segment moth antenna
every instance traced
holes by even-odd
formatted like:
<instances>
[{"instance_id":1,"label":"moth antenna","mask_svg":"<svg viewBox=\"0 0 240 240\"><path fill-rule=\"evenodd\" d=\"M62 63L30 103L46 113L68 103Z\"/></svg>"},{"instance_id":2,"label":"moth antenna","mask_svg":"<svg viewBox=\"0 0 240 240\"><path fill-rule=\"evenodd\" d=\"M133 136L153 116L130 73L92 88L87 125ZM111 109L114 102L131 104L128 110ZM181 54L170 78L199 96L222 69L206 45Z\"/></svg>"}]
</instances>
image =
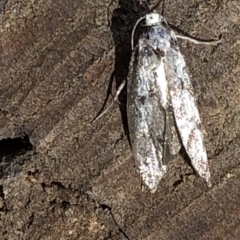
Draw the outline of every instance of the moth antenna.
<instances>
[{"instance_id":1,"label":"moth antenna","mask_svg":"<svg viewBox=\"0 0 240 240\"><path fill-rule=\"evenodd\" d=\"M120 105L120 101L119 103L118 98L124 87L126 83L125 79L118 88L114 98L112 101L112 103L108 106L106 110L104 111L93 120L92 123L93 123L100 119L113 105L116 100Z\"/></svg>"},{"instance_id":2,"label":"moth antenna","mask_svg":"<svg viewBox=\"0 0 240 240\"><path fill-rule=\"evenodd\" d=\"M194 43L195 44L200 44L211 45L215 45L221 42L222 40L222 36L220 36L220 39L216 40L198 40L194 38L186 36L178 35L176 35L176 38L180 39L187 40Z\"/></svg>"},{"instance_id":3,"label":"moth antenna","mask_svg":"<svg viewBox=\"0 0 240 240\"><path fill-rule=\"evenodd\" d=\"M139 18L135 24L133 30L132 29L131 40L131 47L133 51L134 48L134 37L135 31L140 21L144 20L146 17L145 16L140 18Z\"/></svg>"}]
</instances>

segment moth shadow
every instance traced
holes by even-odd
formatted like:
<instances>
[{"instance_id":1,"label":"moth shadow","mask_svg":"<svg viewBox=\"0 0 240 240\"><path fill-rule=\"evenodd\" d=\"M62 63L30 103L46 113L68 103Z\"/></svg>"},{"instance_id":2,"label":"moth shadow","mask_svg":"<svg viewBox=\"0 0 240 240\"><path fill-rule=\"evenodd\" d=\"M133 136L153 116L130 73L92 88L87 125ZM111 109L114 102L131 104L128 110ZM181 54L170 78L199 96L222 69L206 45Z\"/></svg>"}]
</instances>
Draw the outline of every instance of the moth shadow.
<instances>
[{"instance_id":1,"label":"moth shadow","mask_svg":"<svg viewBox=\"0 0 240 240\"><path fill-rule=\"evenodd\" d=\"M129 66L131 58L131 38L132 30L137 20L144 15L150 11L149 7L145 5L140 5L140 1L131 1L119 0L118 8L113 11L111 22L111 29L113 36L115 47L115 60L114 77L116 85L116 89L118 89L122 82L127 80ZM119 107L120 109L123 127L129 142L130 144L127 116L127 106L126 108L127 100L127 85L126 83L123 89L120 94L118 99L120 103ZM108 90L112 88L113 82L113 78L109 85Z\"/></svg>"},{"instance_id":2,"label":"moth shadow","mask_svg":"<svg viewBox=\"0 0 240 240\"><path fill-rule=\"evenodd\" d=\"M183 144L179 152L179 154L188 165L192 168L193 174L196 174L196 172L191 162L191 160L188 155L184 147L183 148Z\"/></svg>"}]
</instances>

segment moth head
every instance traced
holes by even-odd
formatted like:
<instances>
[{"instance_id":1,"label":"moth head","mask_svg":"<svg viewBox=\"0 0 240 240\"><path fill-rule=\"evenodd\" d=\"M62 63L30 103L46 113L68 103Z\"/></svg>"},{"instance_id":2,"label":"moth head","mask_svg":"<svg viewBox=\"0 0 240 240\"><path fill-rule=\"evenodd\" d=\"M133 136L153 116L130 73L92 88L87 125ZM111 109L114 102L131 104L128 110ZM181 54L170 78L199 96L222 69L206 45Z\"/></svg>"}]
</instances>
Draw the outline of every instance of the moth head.
<instances>
[{"instance_id":1,"label":"moth head","mask_svg":"<svg viewBox=\"0 0 240 240\"><path fill-rule=\"evenodd\" d=\"M163 20L163 18L160 14L156 13L149 13L151 14L146 14L145 20L146 18L146 24L144 25L149 26L150 26L158 24L162 22Z\"/></svg>"}]
</instances>

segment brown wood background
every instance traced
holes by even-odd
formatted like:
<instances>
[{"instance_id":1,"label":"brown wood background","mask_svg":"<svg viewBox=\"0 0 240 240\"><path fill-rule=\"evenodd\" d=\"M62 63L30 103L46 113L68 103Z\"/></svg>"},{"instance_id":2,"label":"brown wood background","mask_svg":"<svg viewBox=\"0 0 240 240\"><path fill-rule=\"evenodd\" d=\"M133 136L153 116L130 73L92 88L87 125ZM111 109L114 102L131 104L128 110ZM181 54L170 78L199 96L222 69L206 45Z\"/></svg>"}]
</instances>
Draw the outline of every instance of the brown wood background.
<instances>
[{"instance_id":1,"label":"brown wood background","mask_svg":"<svg viewBox=\"0 0 240 240\"><path fill-rule=\"evenodd\" d=\"M0 239L146 239L195 239L240 239L240 90L240 71L239 67L240 49L240 0L165 0L164 15L168 22L184 32L202 39L214 39L221 33L223 37L222 44L214 46L195 45L185 41L180 41L181 49L188 64L204 128L207 149L211 168L213 187L209 190L182 157L178 156L168 164L168 173L154 194L150 194L146 189L142 191L140 178L131 153L129 143L126 135L125 94L120 97L122 103L119 108L117 104L97 122L91 125L92 120L103 106L110 89L114 91L121 81L126 78L130 56L130 38L131 30L137 19L148 11L148 6L154 5L153 1L109 0L51 0L27 0L23 1L11 0L6 1L0 0L1 18L0 35ZM106 105L112 100L111 94Z\"/></svg>"}]
</instances>

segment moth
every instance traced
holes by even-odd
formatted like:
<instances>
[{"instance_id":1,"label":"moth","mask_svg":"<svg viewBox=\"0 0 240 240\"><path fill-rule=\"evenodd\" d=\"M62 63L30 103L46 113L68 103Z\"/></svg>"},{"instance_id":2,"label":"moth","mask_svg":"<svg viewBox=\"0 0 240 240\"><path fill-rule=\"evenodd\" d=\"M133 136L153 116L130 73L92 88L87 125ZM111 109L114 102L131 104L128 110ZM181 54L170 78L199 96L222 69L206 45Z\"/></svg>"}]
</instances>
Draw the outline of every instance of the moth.
<instances>
[{"instance_id":1,"label":"moth","mask_svg":"<svg viewBox=\"0 0 240 240\"><path fill-rule=\"evenodd\" d=\"M182 145L191 160L192 165L198 174L211 186L209 165L202 132L200 118L194 97L193 89L184 58L180 51L177 39L182 37L175 34L162 16L157 13L149 13L135 24L135 28L145 18L145 23L143 29L136 46L132 46L133 50L129 70L129 75L127 81L127 112L129 132L133 154L141 175L142 180L151 192L155 192L160 181L167 172L167 158L177 155Z\"/></svg>"}]
</instances>

